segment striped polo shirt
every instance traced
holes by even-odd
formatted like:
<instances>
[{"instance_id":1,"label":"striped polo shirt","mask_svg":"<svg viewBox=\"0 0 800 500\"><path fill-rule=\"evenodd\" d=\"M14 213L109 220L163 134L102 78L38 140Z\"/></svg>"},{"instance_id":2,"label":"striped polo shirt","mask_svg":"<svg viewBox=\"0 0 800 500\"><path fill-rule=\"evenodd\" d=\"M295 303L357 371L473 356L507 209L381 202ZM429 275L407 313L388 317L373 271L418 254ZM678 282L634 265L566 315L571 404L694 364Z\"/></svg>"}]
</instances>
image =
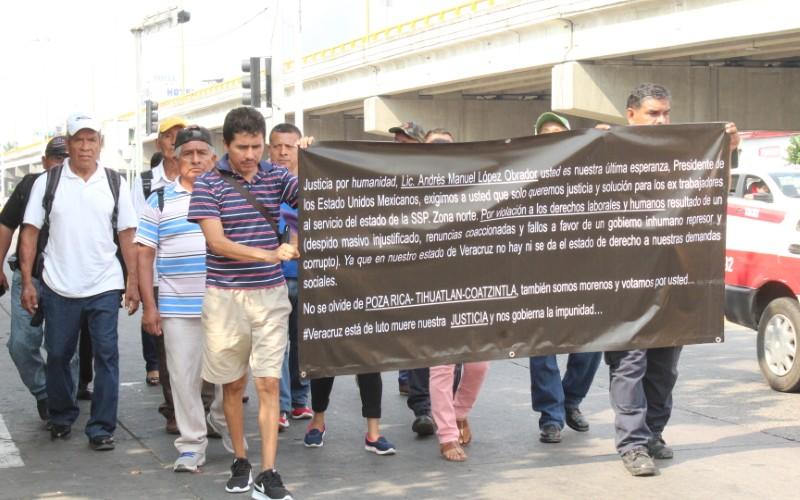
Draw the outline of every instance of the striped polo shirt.
<instances>
[{"instance_id":1,"label":"striped polo shirt","mask_svg":"<svg viewBox=\"0 0 800 500\"><path fill-rule=\"evenodd\" d=\"M270 223L244 198L215 171L210 171L197 178L194 185L189 208L188 221L195 222L209 218L217 218L221 220L225 236L233 242L252 247L273 250L279 246L279 240ZM280 264L270 264L262 262L244 262L217 255L207 249L206 259L207 273L205 286L232 289L248 289L267 288L281 285L285 282ZM217 164L217 169L229 172L264 206L277 225L280 213L280 204L284 202L296 207L299 181L284 168L262 161L252 182L248 182L232 170L226 154Z\"/></svg>"},{"instance_id":2,"label":"striped polo shirt","mask_svg":"<svg viewBox=\"0 0 800 500\"><path fill-rule=\"evenodd\" d=\"M204 235L198 225L187 220L191 195L177 181L164 187L164 204L163 213L158 206L158 197L156 191L150 195L143 210L134 242L156 249L156 265L158 274L159 298L159 310L162 317L200 317L205 289L205 270L206 248Z\"/></svg>"}]
</instances>

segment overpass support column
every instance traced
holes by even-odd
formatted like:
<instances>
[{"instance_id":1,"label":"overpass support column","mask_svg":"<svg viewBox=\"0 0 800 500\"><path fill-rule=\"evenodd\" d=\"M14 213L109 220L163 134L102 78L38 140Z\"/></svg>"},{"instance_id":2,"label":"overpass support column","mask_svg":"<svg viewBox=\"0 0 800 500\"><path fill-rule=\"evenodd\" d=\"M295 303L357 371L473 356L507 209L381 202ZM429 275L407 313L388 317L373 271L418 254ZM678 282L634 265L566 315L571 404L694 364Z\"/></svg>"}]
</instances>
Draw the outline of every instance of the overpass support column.
<instances>
[{"instance_id":1,"label":"overpass support column","mask_svg":"<svg viewBox=\"0 0 800 500\"><path fill-rule=\"evenodd\" d=\"M596 64L576 62L567 62L553 66L552 74L552 104L555 111L609 123L624 123L625 104L630 91L640 83L651 82L666 86L672 92L672 122L735 121L739 129L780 129L793 130L797 128L797 117L800 113L800 68L763 68L708 66L668 66L662 65L642 66L627 64Z\"/></svg>"},{"instance_id":2,"label":"overpass support column","mask_svg":"<svg viewBox=\"0 0 800 500\"><path fill-rule=\"evenodd\" d=\"M459 95L451 97L418 98L413 99L382 97L371 97L364 100L364 132L390 137L388 129L406 121L413 121L423 127L426 131L435 128L443 128L449 130L459 142L485 140L532 135L534 122L539 114L550 109L550 100L486 100L464 99Z\"/></svg>"}]
</instances>

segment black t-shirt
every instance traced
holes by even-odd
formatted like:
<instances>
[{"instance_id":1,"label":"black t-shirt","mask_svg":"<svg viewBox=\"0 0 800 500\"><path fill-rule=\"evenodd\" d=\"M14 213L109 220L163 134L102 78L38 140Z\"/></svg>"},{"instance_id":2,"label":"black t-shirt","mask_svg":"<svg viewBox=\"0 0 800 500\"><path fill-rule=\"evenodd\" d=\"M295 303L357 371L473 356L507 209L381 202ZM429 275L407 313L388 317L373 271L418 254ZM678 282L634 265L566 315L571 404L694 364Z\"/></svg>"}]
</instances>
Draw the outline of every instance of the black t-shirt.
<instances>
[{"instance_id":1,"label":"black t-shirt","mask_svg":"<svg viewBox=\"0 0 800 500\"><path fill-rule=\"evenodd\" d=\"M27 204L34 182L43 173L32 173L24 176L14 190L0 213L0 223L14 231L22 224ZM18 238L16 252L19 253L19 240Z\"/></svg>"}]
</instances>

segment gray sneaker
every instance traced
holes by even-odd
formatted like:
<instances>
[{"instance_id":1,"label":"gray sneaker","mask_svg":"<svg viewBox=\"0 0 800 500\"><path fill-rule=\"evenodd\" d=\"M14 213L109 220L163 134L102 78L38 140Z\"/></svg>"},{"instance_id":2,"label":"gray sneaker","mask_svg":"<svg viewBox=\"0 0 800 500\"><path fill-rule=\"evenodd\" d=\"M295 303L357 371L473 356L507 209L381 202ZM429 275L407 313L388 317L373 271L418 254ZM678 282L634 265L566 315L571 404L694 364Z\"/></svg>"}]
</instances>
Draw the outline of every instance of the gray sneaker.
<instances>
[{"instance_id":1,"label":"gray sneaker","mask_svg":"<svg viewBox=\"0 0 800 500\"><path fill-rule=\"evenodd\" d=\"M648 442L647 446L648 452L653 459L672 459L674 455L673 450L668 446L666 444L662 437L661 433L655 433Z\"/></svg>"},{"instance_id":2,"label":"gray sneaker","mask_svg":"<svg viewBox=\"0 0 800 500\"><path fill-rule=\"evenodd\" d=\"M203 453L195 452L182 452L174 464L173 468L174 472L197 472L198 468L205 464L205 456Z\"/></svg>"},{"instance_id":3,"label":"gray sneaker","mask_svg":"<svg viewBox=\"0 0 800 500\"><path fill-rule=\"evenodd\" d=\"M222 425L216 421L210 412L206 416L207 426L222 437L223 446L230 454L235 454L231 438L226 425ZM246 437L244 437L244 447L246 451L249 449Z\"/></svg>"},{"instance_id":4,"label":"gray sneaker","mask_svg":"<svg viewBox=\"0 0 800 500\"><path fill-rule=\"evenodd\" d=\"M652 459L648 453L646 448L642 447L637 447L623 454L621 458L625 467L632 476L652 476L656 474L658 470Z\"/></svg>"}]
</instances>

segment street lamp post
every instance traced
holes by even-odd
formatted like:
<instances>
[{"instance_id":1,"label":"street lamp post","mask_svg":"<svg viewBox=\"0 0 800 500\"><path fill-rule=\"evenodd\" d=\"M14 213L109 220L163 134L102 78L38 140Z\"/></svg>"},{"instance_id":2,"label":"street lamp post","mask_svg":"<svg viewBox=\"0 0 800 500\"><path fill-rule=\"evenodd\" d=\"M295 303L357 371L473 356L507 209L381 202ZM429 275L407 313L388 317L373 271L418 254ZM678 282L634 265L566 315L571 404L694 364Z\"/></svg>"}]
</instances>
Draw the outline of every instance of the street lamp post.
<instances>
[{"instance_id":1,"label":"street lamp post","mask_svg":"<svg viewBox=\"0 0 800 500\"><path fill-rule=\"evenodd\" d=\"M135 43L136 101L134 109L135 114L134 149L133 159L134 167L134 175L139 175L142 169L143 157L143 150L142 117L140 109L143 101L142 68L142 38L144 34L151 33L159 30L188 22L190 18L190 13L184 10L179 10L176 6L146 17L141 23L131 29Z\"/></svg>"}]
</instances>

